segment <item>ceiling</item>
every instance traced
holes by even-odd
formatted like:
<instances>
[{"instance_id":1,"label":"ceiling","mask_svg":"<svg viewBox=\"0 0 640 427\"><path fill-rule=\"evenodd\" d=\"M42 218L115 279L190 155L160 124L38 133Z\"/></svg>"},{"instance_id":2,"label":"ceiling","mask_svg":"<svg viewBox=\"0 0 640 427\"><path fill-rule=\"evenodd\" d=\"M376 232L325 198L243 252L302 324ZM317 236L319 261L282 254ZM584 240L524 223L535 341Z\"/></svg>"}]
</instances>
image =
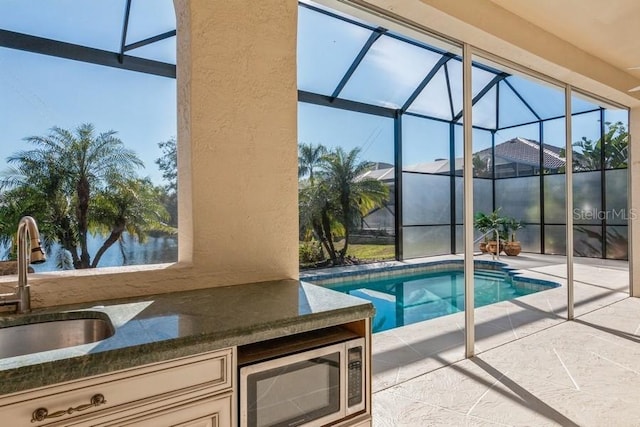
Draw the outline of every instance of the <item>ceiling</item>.
<instances>
[{"instance_id":1,"label":"ceiling","mask_svg":"<svg viewBox=\"0 0 640 427\"><path fill-rule=\"evenodd\" d=\"M393 118L399 114L426 119L442 122L460 124L462 120L462 57L434 46L426 40L418 41L391 30L384 30L374 24L339 13L329 8L302 2L298 14L298 78L299 100L306 103ZM472 63L473 126L478 129L493 131L564 117L564 92L493 67L479 59ZM598 112L599 106L588 101L575 99L572 105L572 113Z\"/></svg>"},{"instance_id":2,"label":"ceiling","mask_svg":"<svg viewBox=\"0 0 640 427\"><path fill-rule=\"evenodd\" d=\"M490 0L495 4L585 51L634 76L640 78L640 11L640 0L610 0L605 2L598 0Z\"/></svg>"}]
</instances>

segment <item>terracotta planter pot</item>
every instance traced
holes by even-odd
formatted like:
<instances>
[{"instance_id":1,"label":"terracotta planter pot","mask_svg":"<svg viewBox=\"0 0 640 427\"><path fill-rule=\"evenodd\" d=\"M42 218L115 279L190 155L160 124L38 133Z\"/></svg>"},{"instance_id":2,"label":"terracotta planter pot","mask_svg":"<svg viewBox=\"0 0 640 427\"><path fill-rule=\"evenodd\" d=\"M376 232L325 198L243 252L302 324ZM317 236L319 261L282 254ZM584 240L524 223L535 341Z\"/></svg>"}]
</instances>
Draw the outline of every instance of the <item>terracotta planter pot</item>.
<instances>
[{"instance_id":1,"label":"terracotta planter pot","mask_svg":"<svg viewBox=\"0 0 640 427\"><path fill-rule=\"evenodd\" d=\"M488 253L487 244L487 242L480 242L479 247L480 251L484 254L484 253Z\"/></svg>"},{"instance_id":2,"label":"terracotta planter pot","mask_svg":"<svg viewBox=\"0 0 640 427\"><path fill-rule=\"evenodd\" d=\"M497 248L497 241L493 240L492 240L487 243L487 252L497 255L500 252L504 251L504 244L501 240L500 242L500 249L498 253Z\"/></svg>"},{"instance_id":3,"label":"terracotta planter pot","mask_svg":"<svg viewBox=\"0 0 640 427\"><path fill-rule=\"evenodd\" d=\"M520 254L521 252L521 245L519 241L514 241L516 242L507 242L504 249L505 253L509 256L516 256Z\"/></svg>"}]
</instances>

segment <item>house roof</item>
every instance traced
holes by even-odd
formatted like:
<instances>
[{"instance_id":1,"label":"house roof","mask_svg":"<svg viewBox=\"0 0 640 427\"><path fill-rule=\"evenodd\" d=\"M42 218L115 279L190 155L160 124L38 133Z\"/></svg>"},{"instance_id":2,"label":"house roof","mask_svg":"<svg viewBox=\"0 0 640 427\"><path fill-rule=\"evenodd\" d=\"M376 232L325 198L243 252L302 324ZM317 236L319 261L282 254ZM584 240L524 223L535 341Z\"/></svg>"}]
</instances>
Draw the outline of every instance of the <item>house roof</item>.
<instances>
[{"instance_id":1,"label":"house roof","mask_svg":"<svg viewBox=\"0 0 640 427\"><path fill-rule=\"evenodd\" d=\"M375 169L371 170L364 173L358 178L363 179L367 178L379 180L381 181L392 180L394 179L394 167L383 167L385 168Z\"/></svg>"},{"instance_id":2,"label":"house roof","mask_svg":"<svg viewBox=\"0 0 640 427\"><path fill-rule=\"evenodd\" d=\"M412 165L408 165L403 168L403 171L412 172L426 173L437 174L449 174L450 170L449 159L439 159L432 162L427 162L419 163ZM463 162L462 158L456 158L455 163L455 169L460 171L463 167Z\"/></svg>"},{"instance_id":3,"label":"house roof","mask_svg":"<svg viewBox=\"0 0 640 427\"><path fill-rule=\"evenodd\" d=\"M518 137L495 145L496 163L516 163L537 166L540 160L540 142ZM425 162L404 166L402 171L433 174L450 174L449 159L439 159L431 162ZM543 154L544 168L553 169L558 169L565 166L565 158L561 155L562 149L554 146L543 145ZM376 164L376 168L361 175L360 179L370 178L382 181L392 181L394 177L394 168L390 165L381 163ZM474 153L485 159L491 157L491 148ZM456 158L455 171L462 170L463 166L462 158Z\"/></svg>"},{"instance_id":4,"label":"house roof","mask_svg":"<svg viewBox=\"0 0 640 427\"><path fill-rule=\"evenodd\" d=\"M506 160L508 162L537 166L540 162L540 143L532 140L520 137L517 137L495 145L495 157ZM561 154L562 149L551 145L543 145L543 162L544 168L553 169L557 169L565 165L565 159ZM491 147L476 153L482 158L488 158L491 154Z\"/></svg>"}]
</instances>

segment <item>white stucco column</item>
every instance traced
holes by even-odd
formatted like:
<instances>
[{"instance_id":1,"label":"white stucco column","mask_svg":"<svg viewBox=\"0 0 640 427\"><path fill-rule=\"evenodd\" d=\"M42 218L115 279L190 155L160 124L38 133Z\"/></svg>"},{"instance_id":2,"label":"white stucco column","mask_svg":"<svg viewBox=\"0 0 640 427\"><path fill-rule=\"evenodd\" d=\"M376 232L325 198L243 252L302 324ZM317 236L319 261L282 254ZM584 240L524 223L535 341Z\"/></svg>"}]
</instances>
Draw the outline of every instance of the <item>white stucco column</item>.
<instances>
[{"instance_id":1,"label":"white stucco column","mask_svg":"<svg viewBox=\"0 0 640 427\"><path fill-rule=\"evenodd\" d=\"M178 23L178 96L179 228L180 262L193 265L194 269L213 275L212 286L282 278L298 278L297 138L296 35L297 29L297 1L268 0L256 2L220 0L175 0Z\"/></svg>"},{"instance_id":2,"label":"white stucco column","mask_svg":"<svg viewBox=\"0 0 640 427\"><path fill-rule=\"evenodd\" d=\"M629 180L630 186L629 193L630 199L628 204L630 209L629 215L631 219L630 222L629 239L630 249L629 255L630 277L631 282L630 291L631 296L640 297L640 106L630 109L630 115L629 128L631 140L629 141L631 162L629 170Z\"/></svg>"}]
</instances>

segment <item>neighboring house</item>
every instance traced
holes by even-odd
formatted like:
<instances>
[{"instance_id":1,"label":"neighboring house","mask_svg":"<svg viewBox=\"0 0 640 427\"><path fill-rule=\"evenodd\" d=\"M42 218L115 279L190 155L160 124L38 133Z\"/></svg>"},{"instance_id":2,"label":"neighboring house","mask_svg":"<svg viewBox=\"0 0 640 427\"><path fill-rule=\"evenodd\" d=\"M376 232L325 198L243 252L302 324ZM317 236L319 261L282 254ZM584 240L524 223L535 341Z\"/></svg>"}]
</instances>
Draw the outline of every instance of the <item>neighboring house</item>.
<instances>
[{"instance_id":1,"label":"neighboring house","mask_svg":"<svg viewBox=\"0 0 640 427\"><path fill-rule=\"evenodd\" d=\"M540 174L540 164L541 148L539 142L520 137L516 137L496 145L494 153L495 163L495 178L512 177L536 175ZM557 173L563 170L565 166L565 159L562 153L563 149L549 145L543 145L542 152L542 162L544 173ZM478 173L475 176L481 176L490 177L490 168L492 160L492 149L488 148L473 154L477 156L487 165L486 174Z\"/></svg>"},{"instance_id":2,"label":"neighboring house","mask_svg":"<svg viewBox=\"0 0 640 427\"><path fill-rule=\"evenodd\" d=\"M540 173L540 143L526 138L517 137L495 145L495 160L492 157L492 149L488 148L474 153L474 177L491 178L491 163L495 161L495 178L515 177L536 175ZM362 219L362 228L366 230L384 230L393 233L395 210L395 173L393 165L385 163L376 163L373 169L363 174L362 178L368 177L382 181L390 187L390 197L388 202L385 206L374 209ZM560 173L564 171L565 161L561 148L549 145L543 145L542 154L544 173ZM437 159L433 161L404 166L403 172L409 172L426 174L451 175L450 163L448 159ZM456 158L454 172L455 176L462 176L463 164L463 158ZM579 160L580 154L574 151L573 155ZM485 168L478 168L479 164Z\"/></svg>"}]
</instances>

